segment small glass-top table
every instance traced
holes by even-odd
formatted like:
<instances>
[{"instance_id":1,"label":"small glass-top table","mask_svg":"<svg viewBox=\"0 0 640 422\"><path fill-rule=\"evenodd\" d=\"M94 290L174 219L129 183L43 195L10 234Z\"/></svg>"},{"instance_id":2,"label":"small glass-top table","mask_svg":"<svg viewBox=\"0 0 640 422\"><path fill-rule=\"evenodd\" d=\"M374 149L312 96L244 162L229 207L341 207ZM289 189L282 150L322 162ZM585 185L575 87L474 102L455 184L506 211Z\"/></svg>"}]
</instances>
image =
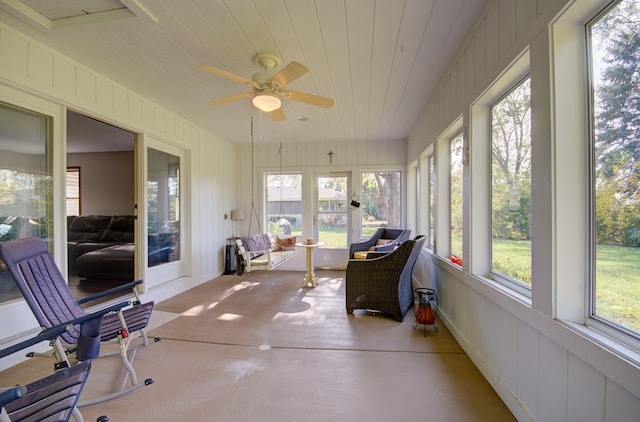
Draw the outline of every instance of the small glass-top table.
<instances>
[{"instance_id":1,"label":"small glass-top table","mask_svg":"<svg viewBox=\"0 0 640 422\"><path fill-rule=\"evenodd\" d=\"M295 245L297 247L306 248L307 254L307 272L303 280L302 287L314 287L318 285L317 279L315 275L313 261L313 248L324 246L324 243L320 242L309 244L304 242L300 242Z\"/></svg>"}]
</instances>

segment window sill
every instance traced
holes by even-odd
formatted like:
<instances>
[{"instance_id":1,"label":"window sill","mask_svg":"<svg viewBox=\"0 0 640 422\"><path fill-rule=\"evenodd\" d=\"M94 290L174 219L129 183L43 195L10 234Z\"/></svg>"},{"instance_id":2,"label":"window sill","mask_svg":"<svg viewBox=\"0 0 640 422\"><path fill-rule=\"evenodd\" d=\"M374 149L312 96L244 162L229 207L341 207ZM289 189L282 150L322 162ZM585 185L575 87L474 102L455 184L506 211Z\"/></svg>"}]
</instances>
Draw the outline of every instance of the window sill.
<instances>
[{"instance_id":1,"label":"window sill","mask_svg":"<svg viewBox=\"0 0 640 422\"><path fill-rule=\"evenodd\" d=\"M485 277L473 274L468 274L462 267L452 262L448 259L435 255L428 250L427 253L436 264L443 270L461 280L474 289L491 298L496 302L504 304L503 300L507 298L525 306L531 308L531 298L496 281Z\"/></svg>"},{"instance_id":2,"label":"window sill","mask_svg":"<svg viewBox=\"0 0 640 422\"><path fill-rule=\"evenodd\" d=\"M557 321L572 331L581 336L594 343L607 351L640 369L640 351L633 347L627 345L611 337L592 327L568 321L559 320Z\"/></svg>"}]
</instances>

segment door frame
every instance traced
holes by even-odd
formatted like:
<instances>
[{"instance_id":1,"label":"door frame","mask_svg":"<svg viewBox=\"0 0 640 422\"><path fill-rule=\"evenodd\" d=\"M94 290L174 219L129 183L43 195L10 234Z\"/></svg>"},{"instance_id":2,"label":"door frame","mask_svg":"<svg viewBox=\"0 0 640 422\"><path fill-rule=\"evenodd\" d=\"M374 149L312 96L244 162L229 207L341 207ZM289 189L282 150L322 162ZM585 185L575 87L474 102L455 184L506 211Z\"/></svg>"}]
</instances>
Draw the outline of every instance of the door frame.
<instances>
[{"instance_id":1,"label":"door frame","mask_svg":"<svg viewBox=\"0 0 640 422\"><path fill-rule=\"evenodd\" d=\"M191 261L190 235L189 222L191 217L189 213L190 195L189 186L190 150L172 143L163 140L155 136L143 134L140 138L137 161L139 171L138 175L140 182L137 186L139 190L138 203L138 224L141 235L140 252L141 271L146 280L145 291L167 282L190 276ZM178 260L151 267L148 266L148 215L147 211L148 203L147 193L148 171L148 148L150 148L179 157L180 161L180 176L179 180L180 202L180 256Z\"/></svg>"},{"instance_id":2,"label":"door frame","mask_svg":"<svg viewBox=\"0 0 640 422\"><path fill-rule=\"evenodd\" d=\"M54 196L52 208L53 218L53 249L52 254L57 265L66 277L67 248L66 225L66 219L57 218L65 214L65 202L63 196L57 192L64 192L64 178L59 175L66 173L66 164L65 151L66 137L65 128L66 124L65 107L57 103L7 85L0 84L0 101L47 116L51 119L51 154L50 163L52 167ZM0 321L11 321L11 324L3 324L0 328L0 347L4 347L10 344L27 338L39 332L38 325L32 312L23 298L0 303ZM22 357L15 354L3 360L0 370L7 368L21 361ZM38 351L43 351L47 349L41 345Z\"/></svg>"},{"instance_id":3,"label":"door frame","mask_svg":"<svg viewBox=\"0 0 640 422\"><path fill-rule=\"evenodd\" d=\"M345 228L346 242L345 248L331 248L326 245L315 250L315 263L317 268L328 269L345 269L348 262L348 256L349 246L351 242L352 224L352 218L350 210L348 206L344 213L347 219ZM349 194L352 184L352 171L348 170L336 171L325 171L319 170L313 172L312 182L313 184L313 195L311 199L312 205L312 232L315 239L321 241L319 237L319 226L318 222L319 208L319 201L318 179L321 177L346 177L345 195L347 204L350 196Z\"/></svg>"}]
</instances>

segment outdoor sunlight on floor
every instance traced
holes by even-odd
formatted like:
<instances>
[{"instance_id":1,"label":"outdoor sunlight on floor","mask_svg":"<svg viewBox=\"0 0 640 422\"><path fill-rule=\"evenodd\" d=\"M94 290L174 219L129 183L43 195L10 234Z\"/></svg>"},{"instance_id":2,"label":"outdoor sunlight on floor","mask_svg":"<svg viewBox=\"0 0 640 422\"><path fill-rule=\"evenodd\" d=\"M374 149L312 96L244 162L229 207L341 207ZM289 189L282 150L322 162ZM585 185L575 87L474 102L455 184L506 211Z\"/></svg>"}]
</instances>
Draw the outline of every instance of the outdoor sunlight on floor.
<instances>
[{"instance_id":1,"label":"outdoor sunlight on floor","mask_svg":"<svg viewBox=\"0 0 640 422\"><path fill-rule=\"evenodd\" d=\"M189 309L180 315L187 316L197 316L204 312L215 308L218 304L226 299L236 292L246 289L250 289L255 287L261 284L260 282L255 282L243 281L239 283L228 289L222 294L220 296L220 300L207 304L203 304L197 305Z\"/></svg>"},{"instance_id":2,"label":"outdoor sunlight on floor","mask_svg":"<svg viewBox=\"0 0 640 422\"><path fill-rule=\"evenodd\" d=\"M244 316L237 314L226 313L221 315L216 319L223 321L235 321L243 318Z\"/></svg>"}]
</instances>

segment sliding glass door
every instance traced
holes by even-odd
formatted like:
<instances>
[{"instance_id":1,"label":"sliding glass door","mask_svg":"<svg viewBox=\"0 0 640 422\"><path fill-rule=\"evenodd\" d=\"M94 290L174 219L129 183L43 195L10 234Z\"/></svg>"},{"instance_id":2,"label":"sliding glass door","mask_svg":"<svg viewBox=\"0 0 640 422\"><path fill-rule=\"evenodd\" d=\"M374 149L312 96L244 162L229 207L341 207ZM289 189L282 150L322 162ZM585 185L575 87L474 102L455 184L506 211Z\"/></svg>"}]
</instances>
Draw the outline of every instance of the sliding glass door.
<instances>
[{"instance_id":1,"label":"sliding glass door","mask_svg":"<svg viewBox=\"0 0 640 422\"><path fill-rule=\"evenodd\" d=\"M169 153L149 148L148 153L147 197L148 259L147 263L149 267L179 260L181 255L180 240L180 157Z\"/></svg>"},{"instance_id":2,"label":"sliding glass door","mask_svg":"<svg viewBox=\"0 0 640 422\"><path fill-rule=\"evenodd\" d=\"M52 249L51 239L53 235L53 178L51 154L52 135L50 129L51 117L5 103L0 103L0 242L30 237L39 237L48 242L50 249ZM4 263L0 259L0 302L22 298Z\"/></svg>"},{"instance_id":3,"label":"sliding glass door","mask_svg":"<svg viewBox=\"0 0 640 422\"><path fill-rule=\"evenodd\" d=\"M184 250L187 244L184 234L185 216L183 210L186 199L183 194L185 181L183 177L182 168L185 161L185 151L162 142L147 139L146 143L145 184L145 199L146 213L140 213L139 218L146 226L147 249L146 262L146 278L154 285L179 278L186 275L188 267L185 259L189 254Z\"/></svg>"},{"instance_id":4,"label":"sliding glass door","mask_svg":"<svg viewBox=\"0 0 640 422\"><path fill-rule=\"evenodd\" d=\"M38 237L44 240L52 254L58 267L66 274L66 228L64 192L65 160L64 107L60 105L12 87L0 84L0 229L2 241L30 237ZM37 324L30 309L17 289L4 264L0 262L0 322L0 339L20 338L26 331L36 329Z\"/></svg>"}]
</instances>

